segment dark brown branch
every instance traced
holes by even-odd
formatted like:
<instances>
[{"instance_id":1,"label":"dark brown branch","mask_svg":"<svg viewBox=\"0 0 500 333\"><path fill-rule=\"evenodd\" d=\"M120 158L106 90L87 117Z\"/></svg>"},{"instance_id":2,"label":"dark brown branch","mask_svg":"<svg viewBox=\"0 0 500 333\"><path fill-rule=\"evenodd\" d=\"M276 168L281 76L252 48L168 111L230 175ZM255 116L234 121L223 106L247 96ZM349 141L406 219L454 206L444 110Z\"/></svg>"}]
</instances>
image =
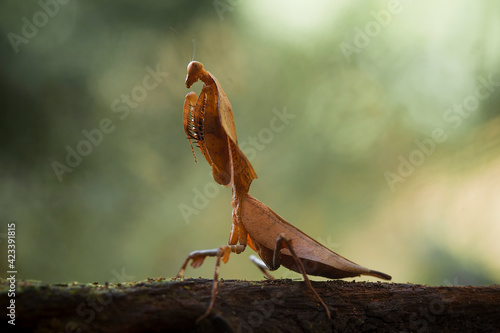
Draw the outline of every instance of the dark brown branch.
<instances>
[{"instance_id":1,"label":"dark brown branch","mask_svg":"<svg viewBox=\"0 0 500 333\"><path fill-rule=\"evenodd\" d=\"M332 312L332 321L328 320L323 309L301 281L283 280L250 282L246 281L220 281L214 312L197 326L195 320L203 314L209 301L212 280L192 279L180 280L150 279L142 282L102 285L49 285L35 281L18 281L15 299L16 309L16 329L45 332L133 332L156 331L243 332L391 331L423 332L428 331L471 331L496 332L500 327L500 287L435 287L407 284L344 282L346 281L313 282L314 286ZM8 304L10 299L7 294L8 284L6 280L0 280L2 287L0 295L3 304ZM12 328L4 317L2 326Z\"/></svg>"}]
</instances>

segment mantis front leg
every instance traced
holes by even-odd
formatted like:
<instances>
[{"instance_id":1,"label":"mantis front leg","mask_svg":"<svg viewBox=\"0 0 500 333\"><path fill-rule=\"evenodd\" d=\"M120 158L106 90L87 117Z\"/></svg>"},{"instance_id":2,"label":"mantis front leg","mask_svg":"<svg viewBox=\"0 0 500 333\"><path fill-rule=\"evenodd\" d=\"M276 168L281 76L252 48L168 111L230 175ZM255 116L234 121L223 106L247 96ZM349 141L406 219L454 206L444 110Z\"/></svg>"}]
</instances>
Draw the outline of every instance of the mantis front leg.
<instances>
[{"instance_id":1,"label":"mantis front leg","mask_svg":"<svg viewBox=\"0 0 500 333\"><path fill-rule=\"evenodd\" d=\"M224 263L227 263L231 252L238 254L244 251L246 247L245 245L225 245L215 249L202 250L194 251L189 254L181 268L178 273L177 278L181 278L182 277L189 262L189 260L192 260L191 266L194 268L200 267L203 263L206 257L216 257L215 269L211 295L211 300L209 305L206 311L202 316L198 318L196 322L198 322L207 317L210 313L215 303L215 301L218 283L219 270L221 258Z\"/></svg>"}]
</instances>

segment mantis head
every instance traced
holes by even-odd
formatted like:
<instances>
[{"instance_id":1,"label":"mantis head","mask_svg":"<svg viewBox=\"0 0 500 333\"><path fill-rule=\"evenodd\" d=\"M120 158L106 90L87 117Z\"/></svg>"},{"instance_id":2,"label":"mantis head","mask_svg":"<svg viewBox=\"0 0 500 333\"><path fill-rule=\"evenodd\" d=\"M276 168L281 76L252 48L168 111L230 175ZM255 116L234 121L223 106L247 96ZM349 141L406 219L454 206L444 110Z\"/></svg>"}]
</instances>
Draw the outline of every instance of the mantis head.
<instances>
[{"instance_id":1,"label":"mantis head","mask_svg":"<svg viewBox=\"0 0 500 333\"><path fill-rule=\"evenodd\" d=\"M188 64L187 69L187 74L185 82L186 83L186 87L189 88L196 82L200 79L202 80L207 76L209 76L202 63L196 61L192 61Z\"/></svg>"}]
</instances>

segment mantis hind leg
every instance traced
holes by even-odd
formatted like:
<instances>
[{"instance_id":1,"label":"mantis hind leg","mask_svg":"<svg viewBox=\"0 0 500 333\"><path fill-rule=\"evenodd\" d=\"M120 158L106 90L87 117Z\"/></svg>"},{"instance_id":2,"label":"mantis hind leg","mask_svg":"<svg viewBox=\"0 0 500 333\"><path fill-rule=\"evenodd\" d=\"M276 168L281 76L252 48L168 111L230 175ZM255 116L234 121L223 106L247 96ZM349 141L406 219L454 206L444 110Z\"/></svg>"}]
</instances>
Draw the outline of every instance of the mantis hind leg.
<instances>
[{"instance_id":1,"label":"mantis hind leg","mask_svg":"<svg viewBox=\"0 0 500 333\"><path fill-rule=\"evenodd\" d=\"M293 258L300 270L303 276L304 280L308 287L314 294L323 308L324 308L328 318L331 319L330 311L327 306L312 285L308 277L302 260L298 257L293 248L292 241L287 238L283 233L277 236L275 248L273 254L273 267L270 269L277 269L280 265L281 259L280 257L281 253L281 249L286 248L289 250Z\"/></svg>"},{"instance_id":2,"label":"mantis hind leg","mask_svg":"<svg viewBox=\"0 0 500 333\"><path fill-rule=\"evenodd\" d=\"M221 258L224 263L228 262L230 253L233 252L238 254L244 251L246 246L244 245L225 245L215 249L203 250L194 251L189 254L181 268L178 273L177 278L182 277L188 264L191 259L192 261L191 266L194 268L200 267L203 263L206 257L216 257L216 261L215 266L213 283L212 285L211 300L209 305L205 313L196 320L196 323L207 317L210 313L214 306L215 302L216 295L218 283L219 270Z\"/></svg>"}]
</instances>

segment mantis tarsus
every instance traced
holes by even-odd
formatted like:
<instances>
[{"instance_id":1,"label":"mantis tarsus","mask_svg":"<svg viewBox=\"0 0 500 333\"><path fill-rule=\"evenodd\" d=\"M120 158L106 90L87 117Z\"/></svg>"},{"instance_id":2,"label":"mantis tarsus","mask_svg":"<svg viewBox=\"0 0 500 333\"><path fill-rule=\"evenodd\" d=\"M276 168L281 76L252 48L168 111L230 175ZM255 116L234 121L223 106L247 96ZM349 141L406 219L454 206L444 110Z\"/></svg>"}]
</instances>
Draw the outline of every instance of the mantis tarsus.
<instances>
[{"instance_id":1,"label":"mantis tarsus","mask_svg":"<svg viewBox=\"0 0 500 333\"><path fill-rule=\"evenodd\" d=\"M236 133L231 105L219 83L211 73L205 70L201 62L191 61L187 68L186 87L190 88L198 79L204 83L199 97L193 92L188 93L185 98L183 122L185 131L189 140L194 140L212 169L214 180L221 185L232 186L233 197L232 204L233 209L231 230L228 244L215 249L195 251L188 256L177 275L182 276L190 260L193 268L199 267L207 256L216 257L214 279L210 304L198 321L209 315L215 303L219 268L221 259L226 264L231 252L240 253L244 251L247 245L257 252L262 260L253 257L252 261L269 277L267 270L275 270L281 266L302 274L307 285L313 292L330 319L330 311L311 284L307 275L312 275L330 278L342 278L369 275L386 280L392 279L389 275L363 267L337 254L319 243L286 221L264 204L249 194L250 184L257 176L247 158L239 148Z\"/></svg>"}]
</instances>

